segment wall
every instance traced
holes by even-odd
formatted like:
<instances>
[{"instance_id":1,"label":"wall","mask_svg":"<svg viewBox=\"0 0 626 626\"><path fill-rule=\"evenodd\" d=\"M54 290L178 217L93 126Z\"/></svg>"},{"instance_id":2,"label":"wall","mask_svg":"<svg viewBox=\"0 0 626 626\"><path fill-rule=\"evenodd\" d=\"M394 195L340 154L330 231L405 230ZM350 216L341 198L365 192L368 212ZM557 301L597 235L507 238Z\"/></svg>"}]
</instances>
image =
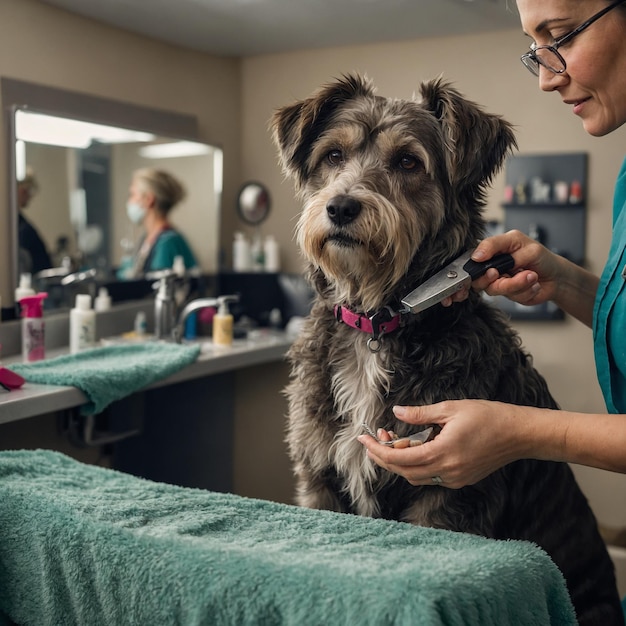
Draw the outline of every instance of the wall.
<instances>
[{"instance_id":1,"label":"wall","mask_svg":"<svg viewBox=\"0 0 626 626\"><path fill-rule=\"evenodd\" d=\"M592 138L583 131L580 122L556 94L543 94L536 81L521 65L518 57L528 48L528 40L519 29L499 33L339 48L271 55L244 59L242 67L242 116L243 123L242 170L247 178L265 181L273 198L273 212L261 229L278 235L284 266L295 272L301 264L293 239L293 231L298 214L298 203L294 198L292 182L283 180L268 130L268 122L274 109L307 96L320 85L344 73L359 71L373 79L380 95L410 99L421 81L443 75L468 97L480 103L490 112L500 114L515 125L520 153L588 152L589 170L587 265L591 271L600 272L607 255L610 241L612 193L615 178L624 155L624 129L604 138ZM577 322L569 319L556 323L517 323L525 345L534 356L537 367L546 377L555 396L564 408L588 412L604 412L604 405L596 380L590 331ZM605 523L626 525L626 478L586 468L574 468ZM487 213L488 217L500 218L499 202L503 195L503 174L495 179ZM616 493L620 494L617 504L610 504Z\"/></svg>"},{"instance_id":2,"label":"wall","mask_svg":"<svg viewBox=\"0 0 626 626\"><path fill-rule=\"evenodd\" d=\"M199 122L200 140L224 147L224 207L234 206L236 193L241 183L239 172L241 137L240 114L240 62L235 59L224 59L161 43L86 19L32 0L0 0L0 75L7 77L196 116ZM0 198L7 198L7 160L4 148L0 153ZM0 264L6 267L8 229L0 229ZM0 294L5 302L9 302L7 277L0 271ZM222 225L229 232L233 231L234 212L224 211ZM0 205L0 223L8 223L8 208L3 201ZM3 127L0 131L0 145L5 145L5 133Z\"/></svg>"}]
</instances>

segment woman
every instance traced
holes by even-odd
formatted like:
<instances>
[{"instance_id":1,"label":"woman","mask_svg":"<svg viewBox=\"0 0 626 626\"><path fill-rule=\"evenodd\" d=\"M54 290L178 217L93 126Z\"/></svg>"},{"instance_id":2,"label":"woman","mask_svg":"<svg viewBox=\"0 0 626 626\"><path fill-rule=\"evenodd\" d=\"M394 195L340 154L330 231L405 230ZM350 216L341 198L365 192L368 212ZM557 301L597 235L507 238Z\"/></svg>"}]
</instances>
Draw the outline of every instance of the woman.
<instances>
[{"instance_id":1,"label":"woman","mask_svg":"<svg viewBox=\"0 0 626 626\"><path fill-rule=\"evenodd\" d=\"M118 275L128 278L140 277L148 272L166 269L171 269L177 256L182 256L186 269L196 267L197 263L193 253L185 238L169 222L170 211L185 198L185 191L182 185L177 179L167 172L150 168L135 170L132 178L127 205L127 215L134 224L144 226L145 233L140 243L131 267L118 269Z\"/></svg>"},{"instance_id":2,"label":"woman","mask_svg":"<svg viewBox=\"0 0 626 626\"><path fill-rule=\"evenodd\" d=\"M550 300L593 330L597 372L609 413L595 415L516 406L481 400L458 400L420 407L394 407L397 418L413 424L437 423L443 427L439 435L425 446L402 449L387 448L366 435L359 437L369 456L379 465L406 478L413 485L441 484L456 489L477 482L505 464L524 458L564 461L626 473L626 163L625 159L616 183L614 205L614 231L609 259L600 279L578 266L557 255L516 230L481 241L472 258L477 261L486 260L498 253L510 252L516 261L513 277L501 277L492 269L472 286L493 296L502 294L519 303L534 305ZM599 137L615 131L626 122L626 0L608 2L601 0L517 0L523 30L534 40L521 62L538 77L541 90L557 93L579 118L588 134ZM388 440L388 434L381 430L378 436ZM454 299L463 299L467 294L458 294ZM449 298L443 305L453 304Z\"/></svg>"}]
</instances>

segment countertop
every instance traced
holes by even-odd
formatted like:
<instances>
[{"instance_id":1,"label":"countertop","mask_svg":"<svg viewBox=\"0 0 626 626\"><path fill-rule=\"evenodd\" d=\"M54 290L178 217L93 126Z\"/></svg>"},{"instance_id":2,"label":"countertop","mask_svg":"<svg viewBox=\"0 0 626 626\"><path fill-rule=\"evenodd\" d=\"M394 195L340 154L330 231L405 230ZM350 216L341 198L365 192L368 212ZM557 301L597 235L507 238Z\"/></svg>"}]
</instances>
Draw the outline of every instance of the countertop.
<instances>
[{"instance_id":1,"label":"countertop","mask_svg":"<svg viewBox=\"0 0 626 626\"><path fill-rule=\"evenodd\" d=\"M155 388L256 365L283 360L294 338L283 331L267 330L263 329L255 331L247 338L234 340L232 346L214 346L209 338L201 340L201 353L196 361L173 375L146 388ZM22 388L8 392L0 391L0 424L79 406L87 401L86 396L76 387L27 383ZM68 348L48 351L47 358L68 354ZM11 363L21 362L21 357L5 358L3 364L10 369Z\"/></svg>"}]
</instances>

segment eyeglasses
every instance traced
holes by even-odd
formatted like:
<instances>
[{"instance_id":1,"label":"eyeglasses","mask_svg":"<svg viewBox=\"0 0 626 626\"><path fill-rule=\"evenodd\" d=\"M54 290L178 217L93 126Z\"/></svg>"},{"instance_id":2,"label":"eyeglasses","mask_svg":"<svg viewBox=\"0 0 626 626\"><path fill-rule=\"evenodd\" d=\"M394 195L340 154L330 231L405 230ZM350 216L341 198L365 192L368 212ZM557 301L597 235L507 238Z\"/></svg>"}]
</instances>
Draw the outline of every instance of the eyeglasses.
<instances>
[{"instance_id":1,"label":"eyeglasses","mask_svg":"<svg viewBox=\"0 0 626 626\"><path fill-rule=\"evenodd\" d=\"M548 45L536 46L536 43L531 44L531 50L521 56L521 61L526 68L535 76L539 76L540 70L540 65L552 72L558 75L566 71L566 62L557 49L567 43L604 15L614 8L624 3L626 0L619 0L609 5L594 15L575 29L555 41L553 45Z\"/></svg>"}]
</instances>

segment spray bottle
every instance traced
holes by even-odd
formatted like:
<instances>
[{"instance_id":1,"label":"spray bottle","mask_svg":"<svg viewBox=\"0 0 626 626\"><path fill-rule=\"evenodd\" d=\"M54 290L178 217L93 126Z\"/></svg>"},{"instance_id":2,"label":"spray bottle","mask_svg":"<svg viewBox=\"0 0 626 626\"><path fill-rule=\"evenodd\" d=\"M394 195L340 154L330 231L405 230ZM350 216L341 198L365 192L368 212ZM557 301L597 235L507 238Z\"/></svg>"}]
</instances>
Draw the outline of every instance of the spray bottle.
<instances>
[{"instance_id":1,"label":"spray bottle","mask_svg":"<svg viewBox=\"0 0 626 626\"><path fill-rule=\"evenodd\" d=\"M32 362L45 359L45 323L43 319L43 299L47 298L47 293L43 292L24 297L19 300L22 313L22 352L23 360L27 362Z\"/></svg>"},{"instance_id":2,"label":"spray bottle","mask_svg":"<svg viewBox=\"0 0 626 626\"><path fill-rule=\"evenodd\" d=\"M30 273L22 273L20 276L19 286L16 288L14 300L16 304L16 315L21 316L20 304L21 299L26 297L35 295L35 291L32 286L32 277Z\"/></svg>"},{"instance_id":3,"label":"spray bottle","mask_svg":"<svg viewBox=\"0 0 626 626\"><path fill-rule=\"evenodd\" d=\"M218 306L218 310L213 319L213 343L217 345L231 345L233 341L233 331L234 319L228 308L228 302L236 302L239 296L222 296L217 298Z\"/></svg>"}]
</instances>

